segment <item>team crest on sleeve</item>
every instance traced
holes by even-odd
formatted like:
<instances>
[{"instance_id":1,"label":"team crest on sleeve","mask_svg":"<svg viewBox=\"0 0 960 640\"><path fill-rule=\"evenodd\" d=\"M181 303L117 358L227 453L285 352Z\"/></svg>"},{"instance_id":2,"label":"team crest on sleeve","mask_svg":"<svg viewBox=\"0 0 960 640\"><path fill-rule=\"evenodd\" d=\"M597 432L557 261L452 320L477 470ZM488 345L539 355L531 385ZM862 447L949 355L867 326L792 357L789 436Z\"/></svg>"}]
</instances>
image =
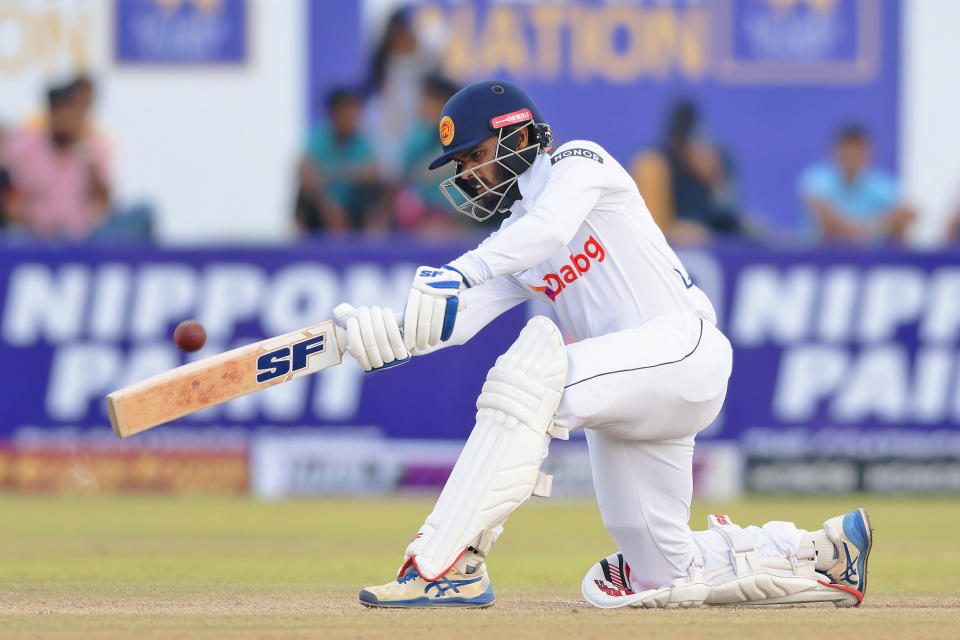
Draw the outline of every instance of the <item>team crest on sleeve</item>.
<instances>
[{"instance_id":1,"label":"team crest on sleeve","mask_svg":"<svg viewBox=\"0 0 960 640\"><path fill-rule=\"evenodd\" d=\"M439 131L441 142L444 147L449 146L454 137L454 124L452 119L448 116L443 116L440 121L439 127Z\"/></svg>"},{"instance_id":2,"label":"team crest on sleeve","mask_svg":"<svg viewBox=\"0 0 960 640\"><path fill-rule=\"evenodd\" d=\"M604 163L602 156L591 150L584 148L572 148L559 151L551 156L551 165L554 165L558 162L566 158L573 157L582 157L590 159L602 164Z\"/></svg>"}]
</instances>

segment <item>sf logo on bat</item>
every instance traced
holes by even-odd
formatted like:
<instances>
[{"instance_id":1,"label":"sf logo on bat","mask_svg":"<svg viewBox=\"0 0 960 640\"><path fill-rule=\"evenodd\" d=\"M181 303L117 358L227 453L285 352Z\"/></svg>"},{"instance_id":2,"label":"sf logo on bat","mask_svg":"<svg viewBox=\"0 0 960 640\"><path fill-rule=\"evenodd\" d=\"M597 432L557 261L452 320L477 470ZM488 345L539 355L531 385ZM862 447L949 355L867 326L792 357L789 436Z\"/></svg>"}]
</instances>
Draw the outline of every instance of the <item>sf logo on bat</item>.
<instances>
[{"instance_id":1,"label":"sf logo on bat","mask_svg":"<svg viewBox=\"0 0 960 640\"><path fill-rule=\"evenodd\" d=\"M257 358L257 369L258 373L256 379L258 383L263 383L292 372L295 373L308 367L309 357L315 354L324 353L326 346L324 333L294 343L263 354Z\"/></svg>"}]
</instances>

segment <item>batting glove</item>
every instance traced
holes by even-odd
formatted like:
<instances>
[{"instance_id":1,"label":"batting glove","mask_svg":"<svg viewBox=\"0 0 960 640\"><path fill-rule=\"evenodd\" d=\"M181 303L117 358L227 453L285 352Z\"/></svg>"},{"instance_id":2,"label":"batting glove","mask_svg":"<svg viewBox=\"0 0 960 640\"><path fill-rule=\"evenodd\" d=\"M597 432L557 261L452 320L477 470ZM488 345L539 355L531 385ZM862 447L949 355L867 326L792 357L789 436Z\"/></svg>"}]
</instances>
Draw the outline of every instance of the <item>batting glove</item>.
<instances>
[{"instance_id":1,"label":"batting glove","mask_svg":"<svg viewBox=\"0 0 960 640\"><path fill-rule=\"evenodd\" d=\"M459 271L446 265L442 268L422 266L417 269L407 301L403 317L403 335L405 348L410 352L427 350L448 339L452 335L457 313L465 307L463 301L458 299L458 294L470 286Z\"/></svg>"},{"instance_id":2,"label":"batting glove","mask_svg":"<svg viewBox=\"0 0 960 640\"><path fill-rule=\"evenodd\" d=\"M371 307L363 306L356 308L346 303L337 306L333 311L337 326L337 340L341 350L349 352L365 371L374 371L393 367L408 362L411 358L402 338L397 317L391 310L377 306Z\"/></svg>"}]
</instances>

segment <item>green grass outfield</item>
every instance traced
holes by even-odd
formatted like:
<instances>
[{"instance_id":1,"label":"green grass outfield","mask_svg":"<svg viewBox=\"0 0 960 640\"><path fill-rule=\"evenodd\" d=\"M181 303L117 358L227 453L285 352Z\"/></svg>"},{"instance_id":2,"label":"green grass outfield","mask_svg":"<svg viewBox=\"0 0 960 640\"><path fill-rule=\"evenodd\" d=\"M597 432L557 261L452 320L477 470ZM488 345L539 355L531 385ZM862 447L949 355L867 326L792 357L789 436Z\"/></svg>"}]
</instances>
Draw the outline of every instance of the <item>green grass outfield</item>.
<instances>
[{"instance_id":1,"label":"green grass outfield","mask_svg":"<svg viewBox=\"0 0 960 640\"><path fill-rule=\"evenodd\" d=\"M637 637L735 637L743 633L768 633L783 637L830 636L960 638L960 498L883 498L867 496L816 498L754 498L730 505L695 503L692 525L703 529L707 512L725 512L743 526L782 518L812 529L828 517L862 504L869 510L876 530L868 597L857 610L836 610L832 605L668 611L627 610L597 611L583 605L578 583L594 561L614 550L592 501L533 500L515 513L488 563L498 601L493 609L478 611L391 611L362 609L355 598L359 587L389 580L399 564L405 545L433 504L430 498L303 500L264 504L247 498L143 496L114 497L0 495L0 638L151 637L221 638L232 637L395 637L411 633L446 638L475 637L607 638L628 633Z\"/></svg>"}]
</instances>

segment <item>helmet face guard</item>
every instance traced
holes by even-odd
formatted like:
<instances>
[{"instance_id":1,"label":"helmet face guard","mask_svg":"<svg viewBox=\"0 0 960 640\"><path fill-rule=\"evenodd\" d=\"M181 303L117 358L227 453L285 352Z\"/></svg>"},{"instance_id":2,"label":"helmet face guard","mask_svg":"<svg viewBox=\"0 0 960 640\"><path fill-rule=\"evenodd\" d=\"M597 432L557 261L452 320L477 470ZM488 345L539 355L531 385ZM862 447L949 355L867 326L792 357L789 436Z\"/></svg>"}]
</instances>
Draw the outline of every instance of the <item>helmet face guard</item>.
<instances>
[{"instance_id":1,"label":"helmet face guard","mask_svg":"<svg viewBox=\"0 0 960 640\"><path fill-rule=\"evenodd\" d=\"M478 221L484 221L499 211L508 209L516 199L512 192L520 175L531 167L541 147L541 136L534 134L536 127L530 127L531 139L533 143L521 149L516 149L520 131L527 127L521 126L509 130L503 127L499 130L495 158L465 171L461 171L462 163L457 162L457 173L442 182L439 189L456 210ZM495 172L500 180L492 185L482 178L477 171L487 166L495 166Z\"/></svg>"}]
</instances>

